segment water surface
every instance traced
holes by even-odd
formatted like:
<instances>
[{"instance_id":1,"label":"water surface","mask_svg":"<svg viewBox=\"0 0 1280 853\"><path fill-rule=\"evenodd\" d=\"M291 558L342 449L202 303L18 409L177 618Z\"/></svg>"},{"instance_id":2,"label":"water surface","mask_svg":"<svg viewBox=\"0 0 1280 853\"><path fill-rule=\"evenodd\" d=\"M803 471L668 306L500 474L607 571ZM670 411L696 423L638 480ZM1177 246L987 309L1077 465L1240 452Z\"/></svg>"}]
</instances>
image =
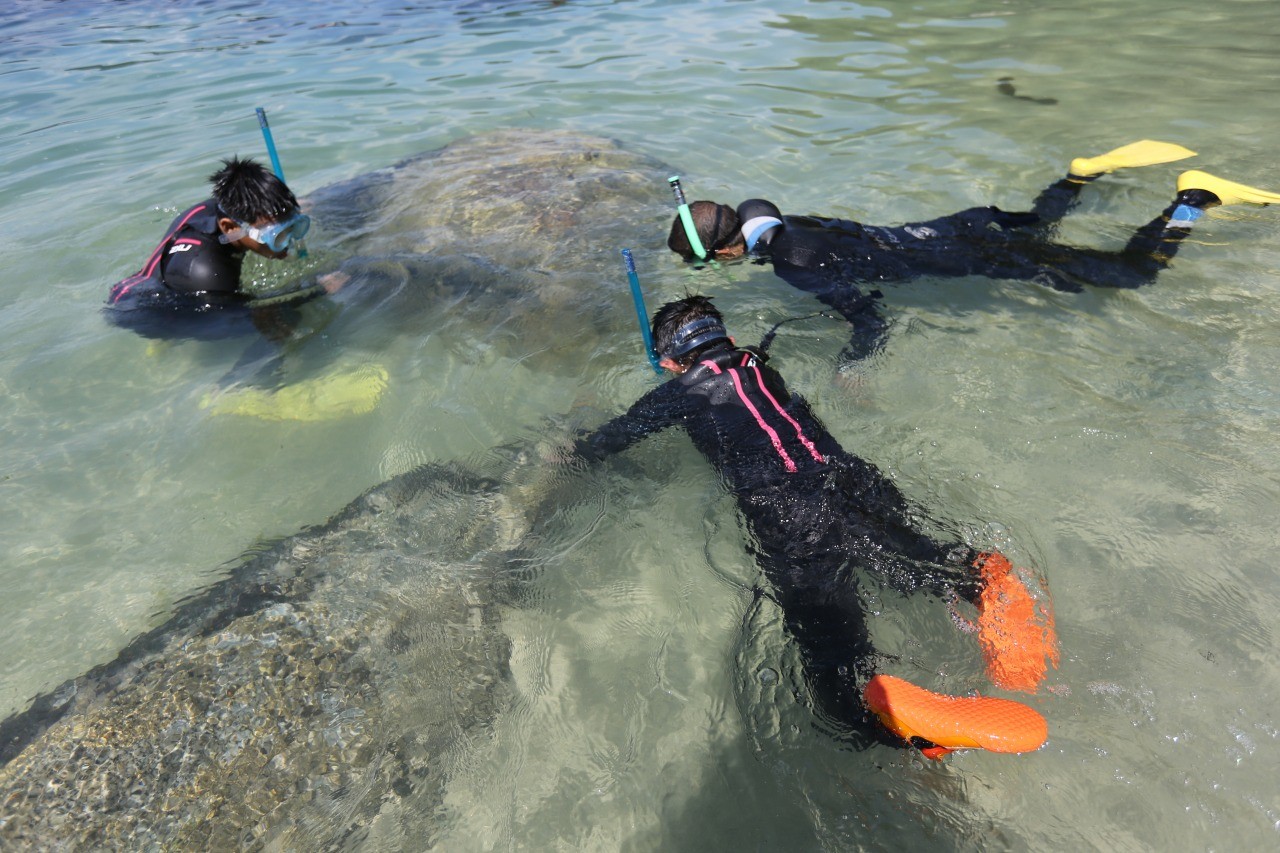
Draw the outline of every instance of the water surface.
<instances>
[{"instance_id":1,"label":"water surface","mask_svg":"<svg viewBox=\"0 0 1280 853\"><path fill-rule=\"evenodd\" d=\"M651 385L619 271L612 339L575 340L569 317L555 363L530 371L518 351L477 358L484 328L471 338L347 321L333 357L388 366L391 388L375 414L321 425L215 417L198 405L244 342L157 347L102 322L106 286L136 269L174 213L202 198L219 156L262 153L253 107L268 109L291 185L304 193L472 134L500 128L569 129L612 137L679 170L692 197L773 199L785 210L896 224L982 203L1021 209L1074 158L1143 137L1174 140L1201 152L1191 166L1273 188L1280 68L1268 2L1067 4L779 2L332 3L305 13L252 5L14 1L0 14L3 293L0 316L0 522L5 596L0 604L0 707L7 713L114 653L252 545L322 520L368 486L427 461L469 459L506 440L534 437L576 403L616 412ZM1275 636L1276 368L1280 355L1280 220L1273 209L1229 208L1205 220L1155 288L1067 295L1003 280L924 281L885 288L895 326L887 350L849 377L831 371L844 330L820 318L791 325L773 346L778 365L850 449L883 467L944 527L1031 564L1050 580L1064 660L1036 705L1051 722L1048 747L1024 758L965 755L928 767L906 752L838 750L791 692L769 681L789 660L776 613L749 610L756 572L719 485L680 435L662 435L583 487L585 499L547 531L536 593L507 616L518 700L497 725L486 761L457 769L433 840L450 849L894 848L907 844L997 849L1259 849L1274 845L1280 822ZM756 266L692 275L656 246L671 212L659 207L634 229L651 306L695 288L717 296L741 339L754 340L779 319L812 313L815 303ZM986 688L972 642L929 603L886 598L876 630L881 648L958 691ZM1061 239L1110 248L1169 201L1180 163L1111 175L1089 188ZM315 268L332 261L322 223L312 240ZM265 284L294 274L265 264L251 273ZM563 251L615 255L619 247L583 243ZM404 838L372 838L370 849L414 846Z\"/></svg>"}]
</instances>

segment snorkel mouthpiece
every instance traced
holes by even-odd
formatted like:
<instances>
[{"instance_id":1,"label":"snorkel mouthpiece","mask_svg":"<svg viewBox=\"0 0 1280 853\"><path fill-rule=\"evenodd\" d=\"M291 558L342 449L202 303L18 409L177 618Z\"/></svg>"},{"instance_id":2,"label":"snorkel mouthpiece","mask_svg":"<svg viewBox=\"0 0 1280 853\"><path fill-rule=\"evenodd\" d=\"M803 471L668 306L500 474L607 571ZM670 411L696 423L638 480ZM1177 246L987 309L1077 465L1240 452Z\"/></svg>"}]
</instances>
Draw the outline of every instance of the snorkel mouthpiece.
<instances>
[{"instance_id":1,"label":"snorkel mouthpiece","mask_svg":"<svg viewBox=\"0 0 1280 853\"><path fill-rule=\"evenodd\" d=\"M701 260L706 260L708 255L697 233L678 175L668 179L676 200L678 213L693 253Z\"/></svg>"},{"instance_id":2,"label":"snorkel mouthpiece","mask_svg":"<svg viewBox=\"0 0 1280 853\"><path fill-rule=\"evenodd\" d=\"M703 317L679 328L673 336L670 351L664 354L667 358L675 360L711 342L728 339L727 331L721 321L713 317Z\"/></svg>"}]
</instances>

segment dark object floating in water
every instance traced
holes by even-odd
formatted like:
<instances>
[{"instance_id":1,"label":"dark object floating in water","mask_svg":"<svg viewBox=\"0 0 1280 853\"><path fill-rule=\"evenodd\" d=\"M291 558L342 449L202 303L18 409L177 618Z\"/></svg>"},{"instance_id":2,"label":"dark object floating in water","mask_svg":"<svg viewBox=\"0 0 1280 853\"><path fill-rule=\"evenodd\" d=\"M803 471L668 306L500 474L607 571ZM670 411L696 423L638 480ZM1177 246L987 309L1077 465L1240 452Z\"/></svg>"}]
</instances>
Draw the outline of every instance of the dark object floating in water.
<instances>
[{"instance_id":1,"label":"dark object floating in water","mask_svg":"<svg viewBox=\"0 0 1280 853\"><path fill-rule=\"evenodd\" d=\"M997 91L1000 93L1016 99L1023 100L1042 105L1055 105L1059 102L1054 98L1036 98L1029 96L1018 94L1013 82L1013 77L1001 77L997 83Z\"/></svg>"}]
</instances>

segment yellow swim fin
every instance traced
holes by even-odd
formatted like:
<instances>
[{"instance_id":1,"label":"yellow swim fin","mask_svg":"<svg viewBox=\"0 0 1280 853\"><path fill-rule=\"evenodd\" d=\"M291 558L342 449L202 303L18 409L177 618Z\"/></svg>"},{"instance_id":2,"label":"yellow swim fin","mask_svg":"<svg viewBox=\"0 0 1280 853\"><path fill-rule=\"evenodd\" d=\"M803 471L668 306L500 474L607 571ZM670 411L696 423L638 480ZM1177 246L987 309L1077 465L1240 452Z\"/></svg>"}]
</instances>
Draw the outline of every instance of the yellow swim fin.
<instances>
[{"instance_id":1,"label":"yellow swim fin","mask_svg":"<svg viewBox=\"0 0 1280 853\"><path fill-rule=\"evenodd\" d=\"M1244 203L1263 205L1280 203L1280 194L1270 192L1232 182L1198 170L1183 172L1177 179L1177 192L1196 189L1208 191L1216 196L1222 205L1228 205Z\"/></svg>"},{"instance_id":2,"label":"yellow swim fin","mask_svg":"<svg viewBox=\"0 0 1280 853\"><path fill-rule=\"evenodd\" d=\"M1155 165L1179 160L1194 156L1197 153L1177 144L1151 140L1142 140L1117 148L1104 154L1089 158L1076 158L1070 163L1069 173L1074 176L1089 177L1111 172L1118 169Z\"/></svg>"},{"instance_id":3,"label":"yellow swim fin","mask_svg":"<svg viewBox=\"0 0 1280 853\"><path fill-rule=\"evenodd\" d=\"M272 391L249 387L218 395L206 395L200 406L216 414L234 414L272 420L322 421L370 412L376 407L387 385L388 373L381 365L371 364L351 370L336 372Z\"/></svg>"}]
</instances>

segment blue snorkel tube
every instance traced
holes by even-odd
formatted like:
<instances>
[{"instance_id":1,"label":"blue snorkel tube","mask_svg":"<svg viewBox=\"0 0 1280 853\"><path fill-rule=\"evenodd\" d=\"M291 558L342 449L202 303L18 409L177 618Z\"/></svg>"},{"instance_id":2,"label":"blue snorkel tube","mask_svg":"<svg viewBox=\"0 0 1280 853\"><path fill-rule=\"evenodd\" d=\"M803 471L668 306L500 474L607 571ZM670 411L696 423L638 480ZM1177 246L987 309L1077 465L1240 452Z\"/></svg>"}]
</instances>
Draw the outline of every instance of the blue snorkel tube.
<instances>
[{"instance_id":1,"label":"blue snorkel tube","mask_svg":"<svg viewBox=\"0 0 1280 853\"><path fill-rule=\"evenodd\" d=\"M707 260L708 254L703 246L695 228L687 202L678 175L669 178L668 180L675 197L678 213L693 252L700 260Z\"/></svg>"},{"instance_id":2,"label":"blue snorkel tube","mask_svg":"<svg viewBox=\"0 0 1280 853\"><path fill-rule=\"evenodd\" d=\"M265 112L264 108L258 106L255 111L266 145L274 173L282 183L286 183L282 167ZM303 239L298 239L296 256L301 259L308 257Z\"/></svg>"},{"instance_id":3,"label":"blue snorkel tube","mask_svg":"<svg viewBox=\"0 0 1280 853\"><path fill-rule=\"evenodd\" d=\"M648 314L644 302L632 253L629 249L622 249L621 253L623 257L635 308L649 362L658 375L662 375L662 370L655 352Z\"/></svg>"},{"instance_id":4,"label":"blue snorkel tube","mask_svg":"<svg viewBox=\"0 0 1280 853\"><path fill-rule=\"evenodd\" d=\"M266 145L274 173L284 183L285 179L281 164L265 112L264 108L258 106L255 111Z\"/></svg>"}]
</instances>

